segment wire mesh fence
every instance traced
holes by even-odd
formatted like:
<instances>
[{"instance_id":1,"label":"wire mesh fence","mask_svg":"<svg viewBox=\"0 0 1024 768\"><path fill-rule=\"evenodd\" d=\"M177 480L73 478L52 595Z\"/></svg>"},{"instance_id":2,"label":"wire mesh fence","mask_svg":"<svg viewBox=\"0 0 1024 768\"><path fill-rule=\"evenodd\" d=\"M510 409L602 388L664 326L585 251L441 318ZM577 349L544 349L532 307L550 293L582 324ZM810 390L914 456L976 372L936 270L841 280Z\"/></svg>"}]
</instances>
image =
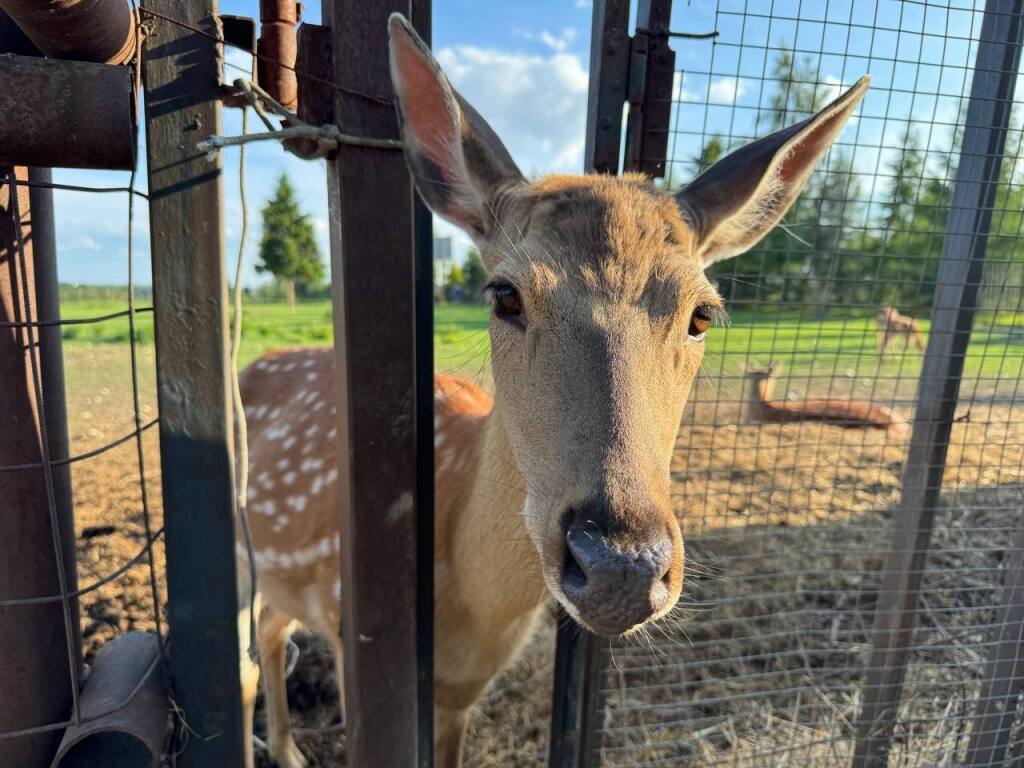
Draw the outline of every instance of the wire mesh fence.
<instances>
[{"instance_id":1,"label":"wire mesh fence","mask_svg":"<svg viewBox=\"0 0 1024 768\"><path fill-rule=\"evenodd\" d=\"M900 499L914 417L926 399L951 390L920 384L925 344L939 332L928 320L941 296L940 261L951 220L958 169L982 157L997 184L978 298L956 308L974 319L956 332L970 339L957 358L963 367L950 435L927 456L934 465L946 455L931 539L918 530L915 546L927 548L920 594L902 612L918 611L905 666L889 658L903 677L887 764L907 766L975 764L975 744L987 728L1012 737L1008 755L1021 753L1014 711L1018 690L1020 529L1023 510L1024 410L1019 385L1024 359L1024 264L1020 242L1024 201L1019 163L1023 136L1018 102L1013 103L1005 147L963 147L972 83L984 74L1017 76L1004 61L986 74L976 69L985 3L858 0L822 3L723 0L678 11L673 25L712 19L718 38L674 43L681 65L673 84L667 182L684 183L732 148L808 116L864 72L873 84L859 111L781 225L751 252L711 270L730 309L730 323L710 334L702 384L692 395L672 468L675 502L687 536L688 573L683 608L648 634L602 648L608 667L592 728L599 733L594 761L602 765L849 765L859 736L874 727L861 721L875 679L869 669L895 524L910 518ZM894 414L887 430L783 419L825 403L882 407ZM1021 8L989 3L1002 29L1018 24Z\"/></svg>"},{"instance_id":2,"label":"wire mesh fence","mask_svg":"<svg viewBox=\"0 0 1024 768\"><path fill-rule=\"evenodd\" d=\"M59 604L66 619L26 652L43 655L50 638L64 645L68 662L61 688L70 692L70 710L51 722L25 722L23 726L0 733L0 755L18 755L14 745L32 734L59 734L65 727L93 721L128 704L130 696L101 712L82 713L83 652L86 670L101 645L127 629L156 631L163 649L162 602L162 532L155 437L157 418L152 347L139 340L152 340L150 303L135 296L136 259L133 220L145 193L136 189L133 172L110 187L67 184L20 169L4 169L5 214L17 236L9 245L12 285L25 298L7 306L2 327L25 353L29 403L26 411L8 413L12 426L37 414L37 457L0 466L10 521L33 514L25 496L11 495L16 487L41 479L48 524L53 535L53 562L64 564L58 590L47 594L16 589L0 596L0 609L7 632L32 622L26 611ZM40 271L45 225L33 206L31 217L21 210L33 190L56 196L58 204L73 205L84 195L120 199L106 208L113 213L119 206L129 225L124 250L127 284L108 297L91 288L88 300L74 300L81 291L70 286L58 291L60 240L54 271ZM153 658L139 686L159 671L160 655ZM53 305L41 315L44 291L53 296ZM31 702L21 699L27 716L37 715ZM72 519L60 511L65 504L75 511ZM46 576L35 576L35 585L46 584ZM2 439L11 441L16 430L14 426ZM7 359L11 370L19 364L15 358ZM59 301L61 312L49 314ZM35 270L26 267L35 259Z\"/></svg>"}]
</instances>

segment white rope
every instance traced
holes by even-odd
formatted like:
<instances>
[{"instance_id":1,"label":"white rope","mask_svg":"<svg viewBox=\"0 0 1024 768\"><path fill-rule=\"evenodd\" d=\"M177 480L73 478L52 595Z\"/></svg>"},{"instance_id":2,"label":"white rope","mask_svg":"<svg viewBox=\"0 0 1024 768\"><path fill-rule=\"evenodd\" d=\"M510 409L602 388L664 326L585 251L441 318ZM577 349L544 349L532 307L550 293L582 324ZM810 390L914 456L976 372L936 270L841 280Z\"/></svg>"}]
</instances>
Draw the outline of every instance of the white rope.
<instances>
[{"instance_id":1,"label":"white rope","mask_svg":"<svg viewBox=\"0 0 1024 768\"><path fill-rule=\"evenodd\" d=\"M243 144L239 157L239 180L241 211L241 231L235 269L233 293L234 307L232 322L231 357L230 361L233 406L236 437L236 503L247 554L250 584L249 605L249 633L248 654L251 661L258 663L257 622L256 610L257 574L247 507L247 496L249 465L247 434L247 423L240 391L239 374L239 358L241 343L242 319L242 280L245 250L248 233L248 207L246 187L246 152ZM248 132L248 108L242 108L242 137Z\"/></svg>"}]
</instances>

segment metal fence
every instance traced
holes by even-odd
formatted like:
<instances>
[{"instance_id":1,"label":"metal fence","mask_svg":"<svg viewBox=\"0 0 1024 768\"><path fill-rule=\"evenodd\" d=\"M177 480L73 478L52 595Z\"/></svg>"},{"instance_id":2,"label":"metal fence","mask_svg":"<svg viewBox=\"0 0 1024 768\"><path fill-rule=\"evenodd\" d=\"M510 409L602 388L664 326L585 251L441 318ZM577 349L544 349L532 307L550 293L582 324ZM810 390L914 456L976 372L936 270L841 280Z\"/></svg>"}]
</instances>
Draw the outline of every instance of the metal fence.
<instances>
[{"instance_id":1,"label":"metal fence","mask_svg":"<svg viewBox=\"0 0 1024 768\"><path fill-rule=\"evenodd\" d=\"M0 330L3 336L0 375L5 426L0 437L0 559L0 665L8 692L0 709L0 765L47 765L57 750L62 758L103 719L141 703L140 690L160 689L166 638L162 596L163 528L159 502L159 476L154 477L156 417L152 351L136 343L143 334L152 339L152 305L136 298L136 219L149 196L137 187L135 170L109 173L108 185L83 186L55 180L51 170L0 165L0 295ZM86 197L103 196L107 213L126 223L124 274L128 282L95 310L63 316L58 281L59 250L54 221L54 206L75 207ZM128 66L89 64L91 74L120 84L123 100L109 106L112 120L129 121L133 92L122 87L134 81L137 61ZM87 670L104 666L95 653L107 641L127 630L146 630L118 646L119 674L96 673L93 686L86 688ZM0 48L5 52L38 56L4 14L0 13ZM153 741L141 745L156 755L163 751L164 713L158 700ZM103 334L128 342L111 348L77 343ZM69 155L51 147L52 165L75 164ZM125 153L110 152L103 161L121 168Z\"/></svg>"},{"instance_id":2,"label":"metal fence","mask_svg":"<svg viewBox=\"0 0 1024 768\"><path fill-rule=\"evenodd\" d=\"M653 136L667 127L666 184L684 183L724 152L810 114L865 72L872 76L871 91L783 224L750 253L712 269L732 317L709 344L702 384L691 397L672 469L676 504L686 534L688 571L683 607L649 634L597 647L582 705L578 765L884 766L1016 765L1024 756L1017 705L1021 687L1024 417L1024 268L1021 110L1015 96L1024 8L1020 2L805 2L721 0L678 7L670 30L717 33L702 40L671 39L676 58L667 123L640 123ZM833 399L883 405L908 419L907 429L869 430L811 423L764 423L757 384L772 363L770 402ZM911 333L887 340L878 312L889 306L916 319L927 348ZM614 15L617 2L595 2L595 33L608 35L596 18ZM667 3L649 37L670 40ZM658 11L659 3L640 2L640 21ZM651 93L630 112L652 112Z\"/></svg>"}]
</instances>

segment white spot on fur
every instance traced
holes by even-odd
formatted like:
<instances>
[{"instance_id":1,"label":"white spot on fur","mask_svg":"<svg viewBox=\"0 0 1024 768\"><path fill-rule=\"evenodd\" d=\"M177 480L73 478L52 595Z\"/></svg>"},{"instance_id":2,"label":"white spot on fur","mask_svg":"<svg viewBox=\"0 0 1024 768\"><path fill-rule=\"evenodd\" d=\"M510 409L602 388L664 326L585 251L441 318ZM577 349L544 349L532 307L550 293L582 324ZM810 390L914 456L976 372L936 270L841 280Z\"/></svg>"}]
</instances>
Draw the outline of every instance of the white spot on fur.
<instances>
[{"instance_id":1,"label":"white spot on fur","mask_svg":"<svg viewBox=\"0 0 1024 768\"><path fill-rule=\"evenodd\" d=\"M267 500L255 503L248 506L252 511L258 514L270 517L274 515L276 511L275 503L271 500Z\"/></svg>"},{"instance_id":2,"label":"white spot on fur","mask_svg":"<svg viewBox=\"0 0 1024 768\"><path fill-rule=\"evenodd\" d=\"M328 430L327 437L331 440L336 439L337 435L337 430L334 426ZM333 413L333 408L332 411Z\"/></svg>"},{"instance_id":3,"label":"white spot on fur","mask_svg":"<svg viewBox=\"0 0 1024 768\"><path fill-rule=\"evenodd\" d=\"M321 468L324 463L324 459L305 458L300 467L301 471L308 473Z\"/></svg>"},{"instance_id":4,"label":"white spot on fur","mask_svg":"<svg viewBox=\"0 0 1024 768\"><path fill-rule=\"evenodd\" d=\"M306 506L307 500L305 496L288 496L285 504L298 512L302 512Z\"/></svg>"},{"instance_id":5,"label":"white spot on fur","mask_svg":"<svg viewBox=\"0 0 1024 768\"><path fill-rule=\"evenodd\" d=\"M282 477L282 482L288 485L293 484L297 476L296 471L287 471Z\"/></svg>"},{"instance_id":6,"label":"white spot on fur","mask_svg":"<svg viewBox=\"0 0 1024 768\"><path fill-rule=\"evenodd\" d=\"M337 479L338 475L338 471L336 467L329 469L325 477L325 484L330 484L334 483Z\"/></svg>"},{"instance_id":7,"label":"white spot on fur","mask_svg":"<svg viewBox=\"0 0 1024 768\"><path fill-rule=\"evenodd\" d=\"M285 450L290 450L296 443L298 439L294 436L290 436L282 442L282 448Z\"/></svg>"},{"instance_id":8,"label":"white spot on fur","mask_svg":"<svg viewBox=\"0 0 1024 768\"><path fill-rule=\"evenodd\" d=\"M266 439L271 440L278 440L285 437L289 432L289 428L287 424L279 426L271 427L266 430L265 435Z\"/></svg>"},{"instance_id":9,"label":"white spot on fur","mask_svg":"<svg viewBox=\"0 0 1024 768\"><path fill-rule=\"evenodd\" d=\"M313 382L317 380L319 376L319 374L315 372L307 372L305 376L307 382Z\"/></svg>"},{"instance_id":10,"label":"white spot on fur","mask_svg":"<svg viewBox=\"0 0 1024 768\"><path fill-rule=\"evenodd\" d=\"M304 360L302 367L305 368L311 368L315 365L315 361L311 358Z\"/></svg>"},{"instance_id":11,"label":"white spot on fur","mask_svg":"<svg viewBox=\"0 0 1024 768\"><path fill-rule=\"evenodd\" d=\"M336 600L340 601L341 597L341 582L340 578L336 579L332 587L332 594L335 599Z\"/></svg>"}]
</instances>

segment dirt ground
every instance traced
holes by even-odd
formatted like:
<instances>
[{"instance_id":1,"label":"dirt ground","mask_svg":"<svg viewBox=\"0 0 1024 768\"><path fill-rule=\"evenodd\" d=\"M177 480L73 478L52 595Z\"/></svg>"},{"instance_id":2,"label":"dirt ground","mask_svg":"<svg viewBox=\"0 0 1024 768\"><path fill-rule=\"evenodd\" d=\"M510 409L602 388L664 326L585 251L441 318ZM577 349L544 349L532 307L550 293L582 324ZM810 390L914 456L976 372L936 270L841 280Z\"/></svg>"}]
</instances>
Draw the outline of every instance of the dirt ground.
<instances>
[{"instance_id":1,"label":"dirt ground","mask_svg":"<svg viewBox=\"0 0 1024 768\"><path fill-rule=\"evenodd\" d=\"M861 698L861 672L870 644L870 626L907 444L884 434L805 424L779 426L746 424L736 402L711 402L705 384L702 402L688 411L672 467L674 501L687 535L687 596L680 608L650 634L609 645L604 708L595 714L604 765L674 766L684 757L693 765L842 765L851 750L851 718ZM963 750L969 726L948 727L965 721L983 676L987 627L997 604L1002 558L1020 521L1024 412L1008 401L979 401L961 409L953 431L943 493L898 741L902 765L949 765ZM125 568L119 577L82 597L82 629L88 656L121 631L155 628L135 443L131 441L73 467L80 587ZM544 764L547 746L554 633L552 619L544 624L518 664L501 677L473 717L466 766L528 767ZM132 429L133 423L127 364L116 346L68 349L69 409L73 453L88 451ZM301 654L288 688L298 742L315 766L344 766L344 735L337 726L337 688L326 642L301 633L296 638ZM156 429L144 434L146 481L153 531L161 525ZM142 420L155 416L151 348L143 348ZM163 573L162 544L154 546L156 573Z\"/></svg>"}]
</instances>

